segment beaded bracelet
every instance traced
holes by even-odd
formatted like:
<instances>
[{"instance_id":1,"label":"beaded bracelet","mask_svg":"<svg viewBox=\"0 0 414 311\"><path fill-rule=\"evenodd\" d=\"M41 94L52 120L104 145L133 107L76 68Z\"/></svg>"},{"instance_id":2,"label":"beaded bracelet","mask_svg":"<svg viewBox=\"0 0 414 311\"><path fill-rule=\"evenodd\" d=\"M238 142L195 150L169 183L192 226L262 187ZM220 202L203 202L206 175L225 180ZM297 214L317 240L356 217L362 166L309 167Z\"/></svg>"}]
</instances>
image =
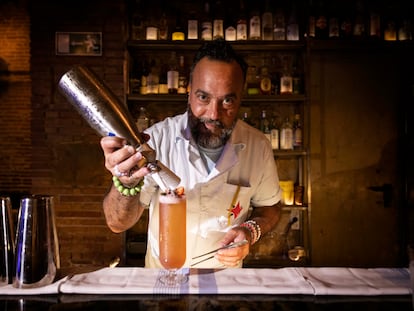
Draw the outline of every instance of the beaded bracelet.
<instances>
[{"instance_id":1,"label":"beaded bracelet","mask_svg":"<svg viewBox=\"0 0 414 311\"><path fill-rule=\"evenodd\" d=\"M255 244L260 238L261 236L261 229L257 222L253 220L248 220L240 225L241 227L245 227L246 228L250 231L251 235L251 245Z\"/></svg>"},{"instance_id":2,"label":"beaded bracelet","mask_svg":"<svg viewBox=\"0 0 414 311\"><path fill-rule=\"evenodd\" d=\"M126 196L134 196L140 193L142 187L144 183L144 181L143 179L135 186L131 188L129 188L123 185L120 181L118 177L114 176L112 178L115 188L123 195Z\"/></svg>"}]
</instances>

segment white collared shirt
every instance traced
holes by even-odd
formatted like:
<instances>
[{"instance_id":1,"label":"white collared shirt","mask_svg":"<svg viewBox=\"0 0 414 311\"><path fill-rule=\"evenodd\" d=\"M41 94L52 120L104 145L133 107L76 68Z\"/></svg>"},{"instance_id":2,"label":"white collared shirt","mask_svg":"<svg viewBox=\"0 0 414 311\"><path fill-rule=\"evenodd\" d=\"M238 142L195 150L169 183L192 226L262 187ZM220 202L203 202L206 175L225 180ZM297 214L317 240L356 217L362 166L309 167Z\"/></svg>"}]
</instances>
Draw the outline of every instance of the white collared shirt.
<instances>
[{"instance_id":1,"label":"white collared shirt","mask_svg":"<svg viewBox=\"0 0 414 311\"><path fill-rule=\"evenodd\" d=\"M144 131L152 137L148 143L156 152L157 159L181 178L180 186L184 187L187 199L187 238L186 245L187 257L185 266L189 267L192 263L191 258L217 248L225 233L231 228L244 222L248 216L251 206L272 206L280 200L281 196L277 171L270 142L261 132L238 119L232 134L214 168L209 173L187 126L188 114L184 114L172 118L168 118ZM145 267L162 267L158 259L158 203L157 196L158 188L151 177L146 177L145 184L141 192L140 199L143 204L149 205L149 219L148 242ZM211 259L197 266L197 268L224 268L222 264L215 259ZM233 197L239 188L236 204L232 206Z\"/></svg>"}]
</instances>

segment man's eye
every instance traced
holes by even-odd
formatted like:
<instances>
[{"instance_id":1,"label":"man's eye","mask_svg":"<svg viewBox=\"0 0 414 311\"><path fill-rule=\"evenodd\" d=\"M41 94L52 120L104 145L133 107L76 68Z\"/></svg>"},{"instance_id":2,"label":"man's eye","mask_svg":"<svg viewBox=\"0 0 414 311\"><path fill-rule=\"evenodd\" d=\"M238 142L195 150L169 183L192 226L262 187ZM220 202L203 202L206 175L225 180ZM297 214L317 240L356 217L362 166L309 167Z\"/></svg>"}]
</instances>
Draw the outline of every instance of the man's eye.
<instances>
[{"instance_id":1,"label":"man's eye","mask_svg":"<svg viewBox=\"0 0 414 311\"><path fill-rule=\"evenodd\" d=\"M199 100L203 102L207 102L209 101L208 96L202 95L204 94L199 94L198 97Z\"/></svg>"},{"instance_id":2,"label":"man's eye","mask_svg":"<svg viewBox=\"0 0 414 311\"><path fill-rule=\"evenodd\" d=\"M229 106L233 104L234 103L234 99L232 98L226 98L223 100L223 104L226 106Z\"/></svg>"}]
</instances>

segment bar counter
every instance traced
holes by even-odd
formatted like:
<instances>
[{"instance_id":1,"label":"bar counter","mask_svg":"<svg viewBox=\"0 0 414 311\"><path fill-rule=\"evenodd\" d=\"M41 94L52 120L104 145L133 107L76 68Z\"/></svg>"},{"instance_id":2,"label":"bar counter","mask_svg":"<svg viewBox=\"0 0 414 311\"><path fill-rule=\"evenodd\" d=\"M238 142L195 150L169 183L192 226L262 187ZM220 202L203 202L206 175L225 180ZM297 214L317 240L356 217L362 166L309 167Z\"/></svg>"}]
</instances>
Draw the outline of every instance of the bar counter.
<instances>
[{"instance_id":1,"label":"bar counter","mask_svg":"<svg viewBox=\"0 0 414 311\"><path fill-rule=\"evenodd\" d=\"M177 288L167 288L159 284L158 276L164 272L158 269L128 268L106 268L67 275L60 272L53 284L36 289L14 289L11 285L0 287L0 310L172 310L302 310L353 310L357 308L368 310L413 310L412 294L409 271L405 268L364 269L352 268L290 268L268 269L228 269L222 270L200 269L188 269L189 282Z\"/></svg>"}]
</instances>

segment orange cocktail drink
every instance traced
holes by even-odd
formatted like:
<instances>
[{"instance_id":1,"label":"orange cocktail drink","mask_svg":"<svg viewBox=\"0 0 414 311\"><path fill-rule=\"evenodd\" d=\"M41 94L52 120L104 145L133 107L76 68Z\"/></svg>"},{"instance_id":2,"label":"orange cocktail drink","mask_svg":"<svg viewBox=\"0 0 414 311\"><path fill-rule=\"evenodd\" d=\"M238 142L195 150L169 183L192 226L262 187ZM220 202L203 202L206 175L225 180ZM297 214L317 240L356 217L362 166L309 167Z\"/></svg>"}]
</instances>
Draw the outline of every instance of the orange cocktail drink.
<instances>
[{"instance_id":1,"label":"orange cocktail drink","mask_svg":"<svg viewBox=\"0 0 414 311\"><path fill-rule=\"evenodd\" d=\"M159 237L160 261L165 269L179 269L184 265L186 258L186 198L182 190L177 190L160 194L159 201Z\"/></svg>"}]
</instances>

